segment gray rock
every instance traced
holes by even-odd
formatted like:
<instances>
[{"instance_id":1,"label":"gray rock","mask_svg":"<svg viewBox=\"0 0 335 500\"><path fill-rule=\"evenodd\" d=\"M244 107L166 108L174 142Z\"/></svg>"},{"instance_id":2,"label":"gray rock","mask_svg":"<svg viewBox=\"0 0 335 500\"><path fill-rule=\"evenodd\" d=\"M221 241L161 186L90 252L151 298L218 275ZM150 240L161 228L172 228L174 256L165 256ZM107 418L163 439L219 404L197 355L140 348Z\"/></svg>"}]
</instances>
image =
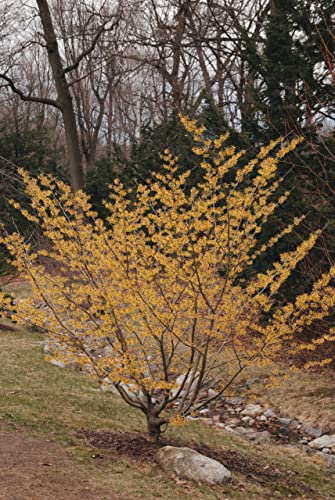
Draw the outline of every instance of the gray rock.
<instances>
[{"instance_id":1,"label":"gray rock","mask_svg":"<svg viewBox=\"0 0 335 500\"><path fill-rule=\"evenodd\" d=\"M330 448L324 448L323 447L322 452L326 454L331 454L332 452Z\"/></svg>"},{"instance_id":2,"label":"gray rock","mask_svg":"<svg viewBox=\"0 0 335 500\"><path fill-rule=\"evenodd\" d=\"M91 374L89 373L93 373L93 369L91 365L92 364L86 363L83 368L84 372Z\"/></svg>"},{"instance_id":3,"label":"gray rock","mask_svg":"<svg viewBox=\"0 0 335 500\"><path fill-rule=\"evenodd\" d=\"M255 442L260 443L266 442L270 442L272 439L271 440L271 435L267 430L259 432L256 433Z\"/></svg>"},{"instance_id":4,"label":"gray rock","mask_svg":"<svg viewBox=\"0 0 335 500\"><path fill-rule=\"evenodd\" d=\"M258 433L258 432L252 429L244 429L244 431L243 433L246 438L253 441L257 439Z\"/></svg>"},{"instance_id":5,"label":"gray rock","mask_svg":"<svg viewBox=\"0 0 335 500\"><path fill-rule=\"evenodd\" d=\"M237 426L239 427L235 427L235 429L234 429L236 433L242 434L246 434L250 432L251 432L251 430L241 426Z\"/></svg>"},{"instance_id":6,"label":"gray rock","mask_svg":"<svg viewBox=\"0 0 335 500\"><path fill-rule=\"evenodd\" d=\"M201 416L203 417L198 417L195 419L199 422L206 423L204 424L211 425L212 423L212 419L210 418L205 417Z\"/></svg>"},{"instance_id":7,"label":"gray rock","mask_svg":"<svg viewBox=\"0 0 335 500\"><path fill-rule=\"evenodd\" d=\"M225 430L230 433L235 434L239 434L239 429L241 428L237 427L234 427L234 428L228 425L222 424L220 425L223 425Z\"/></svg>"},{"instance_id":8,"label":"gray rock","mask_svg":"<svg viewBox=\"0 0 335 500\"><path fill-rule=\"evenodd\" d=\"M190 389L189 386L190 383L193 378L193 374L191 372L187 377L187 374L183 374L178 376L175 382L177 387L171 391L173 397L177 394L184 382L184 381L186 377L185 385L184 383L183 389L180 395L181 398L185 395L185 391L189 390L188 391L190 394L195 389L200 375L200 372L198 372L194 375L194 379L192 383Z\"/></svg>"},{"instance_id":9,"label":"gray rock","mask_svg":"<svg viewBox=\"0 0 335 500\"><path fill-rule=\"evenodd\" d=\"M61 360L59 360L52 358L50 361L51 364L58 367L63 368L65 367L65 363Z\"/></svg>"},{"instance_id":10,"label":"gray rock","mask_svg":"<svg viewBox=\"0 0 335 500\"><path fill-rule=\"evenodd\" d=\"M102 380L102 384L100 387L100 389L104 392L109 392L115 395L119 395L119 393L114 384L113 384L107 377Z\"/></svg>"},{"instance_id":11,"label":"gray rock","mask_svg":"<svg viewBox=\"0 0 335 500\"><path fill-rule=\"evenodd\" d=\"M253 386L253 385L261 382L260 378L256 377L255 377L248 379L245 384L247 388L249 388Z\"/></svg>"},{"instance_id":12,"label":"gray rock","mask_svg":"<svg viewBox=\"0 0 335 500\"><path fill-rule=\"evenodd\" d=\"M44 345L43 346L43 351L48 354L52 353L51 352L51 350L50 345L48 341L43 342Z\"/></svg>"},{"instance_id":13,"label":"gray rock","mask_svg":"<svg viewBox=\"0 0 335 500\"><path fill-rule=\"evenodd\" d=\"M317 438L322 436L322 431L319 429L312 427L306 427L303 429L305 433L314 438Z\"/></svg>"},{"instance_id":14,"label":"gray rock","mask_svg":"<svg viewBox=\"0 0 335 500\"><path fill-rule=\"evenodd\" d=\"M290 424L289 424L292 429L294 429L298 430L302 428L302 423L300 421L293 419Z\"/></svg>"},{"instance_id":15,"label":"gray rock","mask_svg":"<svg viewBox=\"0 0 335 500\"><path fill-rule=\"evenodd\" d=\"M263 412L263 408L258 404L249 404L251 405L247 405L243 411L242 410L241 415L244 415L254 417L261 415Z\"/></svg>"},{"instance_id":16,"label":"gray rock","mask_svg":"<svg viewBox=\"0 0 335 500\"><path fill-rule=\"evenodd\" d=\"M323 459L325 463L329 473L334 474L335 472L335 457L334 455L330 455L326 453L320 451L316 453L319 457Z\"/></svg>"},{"instance_id":17,"label":"gray rock","mask_svg":"<svg viewBox=\"0 0 335 500\"><path fill-rule=\"evenodd\" d=\"M278 422L285 426L287 426L291 424L292 420L293 419L283 417L279 417L278 420Z\"/></svg>"},{"instance_id":18,"label":"gray rock","mask_svg":"<svg viewBox=\"0 0 335 500\"><path fill-rule=\"evenodd\" d=\"M327 454L328 458L326 462L328 471L330 474L335 474L335 456L333 455L328 455Z\"/></svg>"},{"instance_id":19,"label":"gray rock","mask_svg":"<svg viewBox=\"0 0 335 500\"><path fill-rule=\"evenodd\" d=\"M223 423L219 422L215 422L215 427L223 429L226 429L226 425ZM231 429L232 433L234 430L235 429Z\"/></svg>"},{"instance_id":20,"label":"gray rock","mask_svg":"<svg viewBox=\"0 0 335 500\"><path fill-rule=\"evenodd\" d=\"M245 398L240 397L238 396L234 396L229 399L229 403L232 405L237 406L239 406L245 403Z\"/></svg>"},{"instance_id":21,"label":"gray rock","mask_svg":"<svg viewBox=\"0 0 335 500\"><path fill-rule=\"evenodd\" d=\"M264 415L268 418L272 418L276 417L276 415L273 409L270 408L268 409L264 412Z\"/></svg>"},{"instance_id":22,"label":"gray rock","mask_svg":"<svg viewBox=\"0 0 335 500\"><path fill-rule=\"evenodd\" d=\"M211 398L216 397L219 393L219 392L215 390L210 388L209 390L208 388L208 397Z\"/></svg>"},{"instance_id":23,"label":"gray rock","mask_svg":"<svg viewBox=\"0 0 335 500\"><path fill-rule=\"evenodd\" d=\"M225 423L226 423L226 425L232 426L236 426L240 424L240 420L238 418L234 417L231 417L227 419Z\"/></svg>"},{"instance_id":24,"label":"gray rock","mask_svg":"<svg viewBox=\"0 0 335 500\"><path fill-rule=\"evenodd\" d=\"M231 473L228 469L218 462L199 453L189 448L185 447L180 448L178 447L166 446L160 449L159 449L156 455L156 460L160 467L167 473L181 479L192 480L198 482L203 482L212 485L225 483L231 479Z\"/></svg>"},{"instance_id":25,"label":"gray rock","mask_svg":"<svg viewBox=\"0 0 335 500\"><path fill-rule=\"evenodd\" d=\"M314 449L318 449L320 450L324 448L330 448L333 452L335 449L335 434L331 435L324 435L311 441L309 444L310 447Z\"/></svg>"},{"instance_id":26,"label":"gray rock","mask_svg":"<svg viewBox=\"0 0 335 500\"><path fill-rule=\"evenodd\" d=\"M75 371L80 372L82 371L82 364L75 360L69 360L67 364L67 367L70 368Z\"/></svg>"},{"instance_id":27,"label":"gray rock","mask_svg":"<svg viewBox=\"0 0 335 500\"><path fill-rule=\"evenodd\" d=\"M104 346L101 353L104 357L108 357L113 355L114 351L113 347L109 345L105 345L107 346Z\"/></svg>"}]
</instances>

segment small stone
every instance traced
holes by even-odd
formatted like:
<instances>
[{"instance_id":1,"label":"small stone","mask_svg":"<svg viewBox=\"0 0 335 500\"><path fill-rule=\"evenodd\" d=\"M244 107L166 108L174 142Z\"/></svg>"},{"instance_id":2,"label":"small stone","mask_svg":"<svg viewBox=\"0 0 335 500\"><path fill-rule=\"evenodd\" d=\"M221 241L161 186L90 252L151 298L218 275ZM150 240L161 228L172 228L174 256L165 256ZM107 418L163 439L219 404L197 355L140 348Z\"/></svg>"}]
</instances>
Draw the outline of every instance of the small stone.
<instances>
[{"instance_id":1,"label":"small stone","mask_svg":"<svg viewBox=\"0 0 335 500\"><path fill-rule=\"evenodd\" d=\"M249 432L246 432L244 433L247 438L251 440L256 440L258 434L259 433L251 429L244 429Z\"/></svg>"},{"instance_id":2,"label":"small stone","mask_svg":"<svg viewBox=\"0 0 335 500\"><path fill-rule=\"evenodd\" d=\"M242 417L241 421L247 423L251 420L251 417L249 416L245 416L243 417Z\"/></svg>"},{"instance_id":3,"label":"small stone","mask_svg":"<svg viewBox=\"0 0 335 500\"><path fill-rule=\"evenodd\" d=\"M307 427L303 429L305 433L313 437L313 438L317 438L322 436L322 431L319 429L312 427Z\"/></svg>"},{"instance_id":4,"label":"small stone","mask_svg":"<svg viewBox=\"0 0 335 500\"><path fill-rule=\"evenodd\" d=\"M229 399L229 404L236 406L240 406L244 404L245 402L245 398L239 397L240 396L235 396Z\"/></svg>"},{"instance_id":5,"label":"small stone","mask_svg":"<svg viewBox=\"0 0 335 500\"><path fill-rule=\"evenodd\" d=\"M198 421L202 422L208 425L211 425L212 421L211 423L211 419L204 417L198 417L197 420Z\"/></svg>"},{"instance_id":6,"label":"small stone","mask_svg":"<svg viewBox=\"0 0 335 500\"><path fill-rule=\"evenodd\" d=\"M117 390L113 384L104 384L100 386L101 391L106 392L107 392L111 393L115 395L119 395L118 391Z\"/></svg>"},{"instance_id":7,"label":"small stone","mask_svg":"<svg viewBox=\"0 0 335 500\"><path fill-rule=\"evenodd\" d=\"M104 357L108 357L113 355L114 350L112 346L108 345L106 345L102 350L102 354Z\"/></svg>"},{"instance_id":8,"label":"small stone","mask_svg":"<svg viewBox=\"0 0 335 500\"><path fill-rule=\"evenodd\" d=\"M256 417L257 420L263 422L267 421L267 419L265 415L261 415L261 416Z\"/></svg>"},{"instance_id":9,"label":"small stone","mask_svg":"<svg viewBox=\"0 0 335 500\"><path fill-rule=\"evenodd\" d=\"M50 361L51 364L58 367L63 368L65 367L65 363L63 361L52 358Z\"/></svg>"},{"instance_id":10,"label":"small stone","mask_svg":"<svg viewBox=\"0 0 335 500\"><path fill-rule=\"evenodd\" d=\"M322 452L326 454L331 454L332 452L330 448L324 448L323 447Z\"/></svg>"},{"instance_id":11,"label":"small stone","mask_svg":"<svg viewBox=\"0 0 335 500\"><path fill-rule=\"evenodd\" d=\"M245 383L246 387L249 388L253 386L255 384L259 383L261 381L260 378L256 377L255 377L248 379Z\"/></svg>"},{"instance_id":12,"label":"small stone","mask_svg":"<svg viewBox=\"0 0 335 500\"><path fill-rule=\"evenodd\" d=\"M215 415L212 417L213 423L219 423L220 421L220 415Z\"/></svg>"},{"instance_id":13,"label":"small stone","mask_svg":"<svg viewBox=\"0 0 335 500\"><path fill-rule=\"evenodd\" d=\"M307 438L303 438L299 440L298 443L301 444L307 444L308 443L308 439Z\"/></svg>"},{"instance_id":14,"label":"small stone","mask_svg":"<svg viewBox=\"0 0 335 500\"><path fill-rule=\"evenodd\" d=\"M325 460L325 459L329 456L321 451L318 451L314 454L321 458Z\"/></svg>"},{"instance_id":15,"label":"small stone","mask_svg":"<svg viewBox=\"0 0 335 500\"><path fill-rule=\"evenodd\" d=\"M335 456L333 455L327 455L328 458L326 460L327 469L328 473L333 474L335 474Z\"/></svg>"},{"instance_id":16,"label":"small stone","mask_svg":"<svg viewBox=\"0 0 335 500\"><path fill-rule=\"evenodd\" d=\"M247 405L243 411L240 413L243 415L254 417L261 415L263 412L263 408L258 404L249 404L251 405Z\"/></svg>"},{"instance_id":17,"label":"small stone","mask_svg":"<svg viewBox=\"0 0 335 500\"><path fill-rule=\"evenodd\" d=\"M70 360L67 366L71 368L73 370L78 372L82 371L82 366L79 362L75 360Z\"/></svg>"},{"instance_id":18,"label":"small stone","mask_svg":"<svg viewBox=\"0 0 335 500\"><path fill-rule=\"evenodd\" d=\"M268 418L272 418L276 417L276 415L273 409L270 408L268 409L264 412L264 415Z\"/></svg>"},{"instance_id":19,"label":"small stone","mask_svg":"<svg viewBox=\"0 0 335 500\"><path fill-rule=\"evenodd\" d=\"M215 423L215 427L221 428L227 430L226 425L224 423L218 422L219 423ZM232 429L231 429L232 431L234 430Z\"/></svg>"},{"instance_id":20,"label":"small stone","mask_svg":"<svg viewBox=\"0 0 335 500\"><path fill-rule=\"evenodd\" d=\"M292 429L294 429L298 430L302 428L302 423L297 420L292 420L290 424L289 424Z\"/></svg>"},{"instance_id":21,"label":"small stone","mask_svg":"<svg viewBox=\"0 0 335 500\"><path fill-rule=\"evenodd\" d=\"M237 427L235 428L232 427L224 424L222 424L227 432L231 433L236 434L238 433L237 429L238 429Z\"/></svg>"},{"instance_id":22,"label":"small stone","mask_svg":"<svg viewBox=\"0 0 335 500\"><path fill-rule=\"evenodd\" d=\"M43 349L44 352L48 354L52 353L51 352L50 346L49 342L46 341L44 344Z\"/></svg>"},{"instance_id":23,"label":"small stone","mask_svg":"<svg viewBox=\"0 0 335 500\"><path fill-rule=\"evenodd\" d=\"M255 433L257 434L255 438L255 442L260 443L264 442L268 442L271 441L271 434L267 431L265 430L263 431Z\"/></svg>"},{"instance_id":24,"label":"small stone","mask_svg":"<svg viewBox=\"0 0 335 500\"><path fill-rule=\"evenodd\" d=\"M237 427L234 429L236 433L245 434L249 432L250 432L250 430L245 428L246 427L237 426L239 427Z\"/></svg>"},{"instance_id":25,"label":"small stone","mask_svg":"<svg viewBox=\"0 0 335 500\"><path fill-rule=\"evenodd\" d=\"M331 435L324 435L311 441L309 444L310 447L315 449L319 449L320 450L324 448L330 448L332 451L335 450L335 434Z\"/></svg>"},{"instance_id":26,"label":"small stone","mask_svg":"<svg viewBox=\"0 0 335 500\"><path fill-rule=\"evenodd\" d=\"M207 390L203 390L199 393L198 398L200 400L204 400L208 399L208 394Z\"/></svg>"},{"instance_id":27,"label":"small stone","mask_svg":"<svg viewBox=\"0 0 335 500\"><path fill-rule=\"evenodd\" d=\"M240 424L240 420L237 418L235 417L233 417L226 420L226 425L235 426L239 425Z\"/></svg>"},{"instance_id":28,"label":"small stone","mask_svg":"<svg viewBox=\"0 0 335 500\"><path fill-rule=\"evenodd\" d=\"M292 421L293 420L289 418L279 417L278 420L278 422L285 426L291 425L290 424Z\"/></svg>"},{"instance_id":29,"label":"small stone","mask_svg":"<svg viewBox=\"0 0 335 500\"><path fill-rule=\"evenodd\" d=\"M211 398L216 397L219 393L219 392L215 390L210 388L209 390L208 388L208 397Z\"/></svg>"},{"instance_id":30,"label":"small stone","mask_svg":"<svg viewBox=\"0 0 335 500\"><path fill-rule=\"evenodd\" d=\"M175 396L179 391L182 385L184 390L183 390L179 396L179 397L183 397L185 393L185 389L189 389L189 392L192 392L196 387L200 373L198 372L195 374L187 374L182 374L178 376L175 382L177 387L171 391L173 396ZM189 387L191 381L192 379L192 382L191 387Z\"/></svg>"}]
</instances>

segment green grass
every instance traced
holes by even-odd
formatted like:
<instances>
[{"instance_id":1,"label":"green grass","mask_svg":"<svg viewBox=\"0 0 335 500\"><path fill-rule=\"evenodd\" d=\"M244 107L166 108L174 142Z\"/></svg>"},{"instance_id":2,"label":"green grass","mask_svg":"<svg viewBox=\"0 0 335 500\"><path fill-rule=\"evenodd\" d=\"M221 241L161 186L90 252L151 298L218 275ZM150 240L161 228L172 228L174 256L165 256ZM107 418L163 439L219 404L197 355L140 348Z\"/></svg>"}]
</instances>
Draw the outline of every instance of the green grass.
<instances>
[{"instance_id":1,"label":"green grass","mask_svg":"<svg viewBox=\"0 0 335 500\"><path fill-rule=\"evenodd\" d=\"M85 375L66 369L60 369L45 362L40 343L42 337L26 333L0 331L1 344L0 359L0 396L1 400L0 417L5 422L13 422L28 429L33 433L60 441L97 485L109 487L116 492L126 492L126 498L141 498L186 499L191 495L197 498L288 498L289 494L297 498L313 498L303 495L292 486L289 493L286 486L263 484L239 474L235 474L234 482L229 486L211 488L193 484L179 485L161 473L158 467L148 462L132 460L107 452L108 459L101 465L92 459L92 448L76 437L77 429L113 429L132 431L145 431L144 420L141 413L128 407L117 397L101 392L96 382ZM279 469L288 470L295 470L300 481L318 493L318 498L335 498L335 480L326 474L324 466L296 450L290 450L277 446L259 446L199 423L191 422L183 427L169 430L166 436L204 444L218 448L223 447L238 451L245 456L264 464L270 463Z\"/></svg>"}]
</instances>

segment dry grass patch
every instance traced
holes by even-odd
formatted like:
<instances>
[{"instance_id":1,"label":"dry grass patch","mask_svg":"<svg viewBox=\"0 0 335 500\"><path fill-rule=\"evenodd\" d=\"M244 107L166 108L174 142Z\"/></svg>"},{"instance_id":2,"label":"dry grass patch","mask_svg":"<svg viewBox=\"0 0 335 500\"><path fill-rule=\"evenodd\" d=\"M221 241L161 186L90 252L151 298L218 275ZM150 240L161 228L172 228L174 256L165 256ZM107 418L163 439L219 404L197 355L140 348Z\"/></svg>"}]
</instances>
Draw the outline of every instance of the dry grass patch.
<instances>
[{"instance_id":1,"label":"dry grass patch","mask_svg":"<svg viewBox=\"0 0 335 500\"><path fill-rule=\"evenodd\" d=\"M298 419L311 426L319 428L326 432L335 432L335 374L329 372L325 374L309 372L299 372L291 375L277 387L264 391L263 387L255 388L258 401L268 407L276 408L282 416L287 416Z\"/></svg>"}]
</instances>

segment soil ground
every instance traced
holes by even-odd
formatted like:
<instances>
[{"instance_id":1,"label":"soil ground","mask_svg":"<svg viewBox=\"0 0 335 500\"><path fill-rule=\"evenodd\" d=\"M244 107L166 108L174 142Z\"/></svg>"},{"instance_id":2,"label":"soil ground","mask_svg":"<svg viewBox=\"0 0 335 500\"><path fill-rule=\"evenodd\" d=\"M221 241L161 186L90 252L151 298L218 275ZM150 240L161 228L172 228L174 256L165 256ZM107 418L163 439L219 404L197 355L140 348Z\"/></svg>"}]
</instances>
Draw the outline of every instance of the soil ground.
<instances>
[{"instance_id":1,"label":"soil ground","mask_svg":"<svg viewBox=\"0 0 335 500\"><path fill-rule=\"evenodd\" d=\"M23 430L0 424L0 500L101 500L105 499L112 500L121 499L121 497L91 484L90 479L85 476L78 466L78 462L72 459L61 445L43 438L30 436Z\"/></svg>"}]
</instances>

